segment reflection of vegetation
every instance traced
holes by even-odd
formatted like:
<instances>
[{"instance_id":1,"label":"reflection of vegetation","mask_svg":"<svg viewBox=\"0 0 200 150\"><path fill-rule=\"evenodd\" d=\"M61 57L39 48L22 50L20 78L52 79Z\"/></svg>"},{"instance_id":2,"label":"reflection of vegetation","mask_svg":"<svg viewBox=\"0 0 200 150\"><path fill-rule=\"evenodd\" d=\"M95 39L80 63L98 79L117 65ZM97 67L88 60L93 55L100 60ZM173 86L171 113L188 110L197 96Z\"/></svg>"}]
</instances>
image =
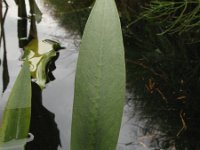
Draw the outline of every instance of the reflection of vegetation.
<instances>
[{"instance_id":1,"label":"reflection of vegetation","mask_svg":"<svg viewBox=\"0 0 200 150\"><path fill-rule=\"evenodd\" d=\"M129 88L133 88L135 96L134 100L136 107L140 107L141 116L149 117L147 124L147 128L151 126L158 126L161 131L166 134L166 139L162 148L166 148L170 146L171 139L178 149L182 150L187 148L192 150L192 145L198 146L198 141L194 140L194 138L199 139L198 120L197 122L195 116L200 116L200 104L198 100L200 96L199 92L200 79L199 81L200 61L199 44L185 44L183 40L178 36L174 35L162 36L155 35L160 30L157 26L144 22L141 22L136 24L126 36L125 44L127 48L127 55L126 53L128 68L127 68ZM141 25L145 24L145 28ZM194 149L200 149L195 147Z\"/></svg>"},{"instance_id":2,"label":"reflection of vegetation","mask_svg":"<svg viewBox=\"0 0 200 150\"><path fill-rule=\"evenodd\" d=\"M0 19L0 33L1 31L0 36L0 77L2 82L1 83L0 88L0 92L4 92L6 89L8 85L9 81L9 75L7 61L7 53L6 40L5 36L4 25L7 13L7 10L9 9L6 8L4 13L2 9L0 11L1 11L1 15L2 15Z\"/></svg>"},{"instance_id":3,"label":"reflection of vegetation","mask_svg":"<svg viewBox=\"0 0 200 150\"><path fill-rule=\"evenodd\" d=\"M0 149L24 149L24 146L27 141L28 132L29 130L31 106L30 101L31 103L31 91L30 82L31 84L30 78L29 67L27 61L26 61L23 66L17 78L9 97L3 114L3 118L0 129ZM6 45L4 29L4 24L7 11L6 7L6 11L0 19L1 27L0 47L1 49L0 66L2 82L3 87L1 87L1 92L5 90L8 84L9 80L8 70L7 66L7 62L6 51L7 53ZM0 7L1 14L2 16L2 10ZM2 1L0 1L1 3L2 5ZM7 4L5 0L4 2ZM20 93L22 92L23 94Z\"/></svg>"},{"instance_id":4,"label":"reflection of vegetation","mask_svg":"<svg viewBox=\"0 0 200 150\"><path fill-rule=\"evenodd\" d=\"M41 16L42 14L34 0L29 0L30 4L30 14L31 12L30 20L31 24L30 25L30 31L28 36L27 33L27 19L28 21L27 15L25 1L23 0L15 0L18 5L18 15L20 18L18 21L18 32L19 44L20 48L23 48L24 52L22 58L24 61L27 57L30 64L30 66L31 76L39 86L43 89L45 86L46 82L48 82L47 74L49 74L48 71L50 71L48 67L49 63L53 60L55 61L56 60L51 58L56 58L57 54L56 50L61 49L60 44L54 41L50 40L45 40L40 42L38 39L36 22L40 22Z\"/></svg>"},{"instance_id":5,"label":"reflection of vegetation","mask_svg":"<svg viewBox=\"0 0 200 150\"><path fill-rule=\"evenodd\" d=\"M24 48L24 52L23 59L28 58L30 65L31 76L35 79L37 84L43 89L45 87L46 81L46 68L49 62L52 58L56 56L56 50L60 48L60 46L57 42L49 40L45 40L41 42L40 42L36 39L32 39Z\"/></svg>"},{"instance_id":6,"label":"reflection of vegetation","mask_svg":"<svg viewBox=\"0 0 200 150\"><path fill-rule=\"evenodd\" d=\"M84 26L86 22L90 11L93 4L94 0L81 1L79 0L71 0L65 1L64 5L63 6L63 1L53 0L44 0L46 3L51 5L49 8L53 6L53 16L54 14L55 18L58 18L62 26L64 26L68 29L71 29L77 32L83 33Z\"/></svg>"}]
</instances>

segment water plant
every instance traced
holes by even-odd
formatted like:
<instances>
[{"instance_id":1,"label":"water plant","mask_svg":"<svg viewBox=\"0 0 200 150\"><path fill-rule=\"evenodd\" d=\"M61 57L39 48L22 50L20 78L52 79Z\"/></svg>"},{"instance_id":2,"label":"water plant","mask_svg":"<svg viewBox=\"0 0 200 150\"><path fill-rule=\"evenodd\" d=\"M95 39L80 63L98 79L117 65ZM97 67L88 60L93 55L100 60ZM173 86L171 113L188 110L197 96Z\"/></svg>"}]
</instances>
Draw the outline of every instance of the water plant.
<instances>
[{"instance_id":1,"label":"water plant","mask_svg":"<svg viewBox=\"0 0 200 150\"><path fill-rule=\"evenodd\" d=\"M125 96L125 70L124 51L122 35L120 22L117 9L114 0L98 0L95 4L86 26L81 45L77 68L75 88L75 97L73 109L71 144L71 150L106 150L104 149L115 150L118 139ZM30 34L28 38L26 32L22 34L20 33L19 42L25 39L25 42L21 43L20 46L24 51L22 58L25 61L21 71L16 80L5 108L3 120L0 131L0 144L1 148L6 148L16 146L20 149L24 149L24 145L28 134L30 122L31 98L31 77L36 79L36 83L42 88L44 87L46 79L44 75L46 70L46 66L51 57L55 56L55 50L61 46L57 43L51 40L47 40L40 42L37 37L37 31L35 23L35 17L34 12L31 11ZM19 10L18 16L23 20L27 20L27 12L24 0L16 0ZM27 24L24 24L26 31L27 29ZM30 10L35 10L31 6ZM35 7L34 3L31 4ZM35 2L30 0L29 2ZM37 76L39 74L42 76Z\"/></svg>"},{"instance_id":2,"label":"water plant","mask_svg":"<svg viewBox=\"0 0 200 150\"><path fill-rule=\"evenodd\" d=\"M124 102L125 96L125 71L124 52L121 28L118 14L114 0L97 0L93 8L85 28L80 49L77 67L75 85L75 95L73 108L73 112L71 136L71 150L115 150L118 139Z\"/></svg>"},{"instance_id":3,"label":"water plant","mask_svg":"<svg viewBox=\"0 0 200 150\"><path fill-rule=\"evenodd\" d=\"M170 33L170 34L174 33L183 34L181 33L191 32L195 33L195 32L199 33L200 23L200 1L198 0L185 0L181 1L167 0L163 1L159 0L152 0L149 5L146 6L140 15L139 20L142 19L150 20L151 22L155 22L160 25L162 30L160 34ZM136 22L135 20L133 23Z\"/></svg>"},{"instance_id":4,"label":"water plant","mask_svg":"<svg viewBox=\"0 0 200 150\"><path fill-rule=\"evenodd\" d=\"M29 65L27 61L25 61L23 66L15 82L9 97L3 114L3 118L0 129L0 149L12 147L13 146L23 150L25 148L23 148L26 142L27 137L29 132L29 128L31 113L31 81L30 76Z\"/></svg>"}]
</instances>

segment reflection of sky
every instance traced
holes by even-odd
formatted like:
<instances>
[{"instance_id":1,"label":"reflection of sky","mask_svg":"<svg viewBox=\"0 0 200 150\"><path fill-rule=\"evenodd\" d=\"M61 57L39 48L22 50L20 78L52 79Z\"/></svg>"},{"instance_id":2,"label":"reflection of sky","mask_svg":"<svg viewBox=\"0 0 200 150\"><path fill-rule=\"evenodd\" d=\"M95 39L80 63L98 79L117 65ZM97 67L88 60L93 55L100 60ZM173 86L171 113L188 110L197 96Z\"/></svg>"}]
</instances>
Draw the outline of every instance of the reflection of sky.
<instances>
[{"instance_id":1,"label":"reflection of sky","mask_svg":"<svg viewBox=\"0 0 200 150\"><path fill-rule=\"evenodd\" d=\"M63 150L68 149L69 149L70 142L71 122L72 108L74 91L74 85L75 69L78 52L77 54L77 48L74 44L74 37L70 35L67 31L60 27L57 21L52 18L49 14L48 8L40 7L42 12L43 12L43 19L41 23L40 22L38 30L39 36L45 38L55 40L61 42L61 46L63 46L67 48L65 49L60 51L60 55L57 61L56 62L56 69L53 73L56 78L56 80L48 84L46 89L42 92L44 106L50 111L54 113L55 113L55 120L60 130L61 143L63 148L62 147ZM41 2L38 4L42 4Z\"/></svg>"}]
</instances>

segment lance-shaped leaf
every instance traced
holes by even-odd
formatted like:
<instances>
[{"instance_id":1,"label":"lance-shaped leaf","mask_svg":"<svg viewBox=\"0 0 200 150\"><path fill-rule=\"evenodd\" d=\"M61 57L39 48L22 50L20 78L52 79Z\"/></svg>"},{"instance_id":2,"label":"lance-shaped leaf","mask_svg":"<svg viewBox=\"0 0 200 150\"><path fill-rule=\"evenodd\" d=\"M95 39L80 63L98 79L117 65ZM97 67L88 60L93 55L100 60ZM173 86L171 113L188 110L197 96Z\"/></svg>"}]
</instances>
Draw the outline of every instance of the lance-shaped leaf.
<instances>
[{"instance_id":1,"label":"lance-shaped leaf","mask_svg":"<svg viewBox=\"0 0 200 150\"><path fill-rule=\"evenodd\" d=\"M124 52L120 21L114 0L97 0L94 6L87 23L85 29L80 49L75 82L75 96L73 108L72 128L71 139L71 150L115 150L118 139L121 122L122 113L125 96L125 71Z\"/></svg>"},{"instance_id":2,"label":"lance-shaped leaf","mask_svg":"<svg viewBox=\"0 0 200 150\"><path fill-rule=\"evenodd\" d=\"M26 143L26 139L28 135L30 122L31 108L31 82L30 75L29 66L27 61L26 60L15 82L11 92L4 111L3 118L0 129L0 149L9 148L10 145L18 147L19 145L24 146L22 145ZM23 149L23 147L20 148Z\"/></svg>"}]
</instances>

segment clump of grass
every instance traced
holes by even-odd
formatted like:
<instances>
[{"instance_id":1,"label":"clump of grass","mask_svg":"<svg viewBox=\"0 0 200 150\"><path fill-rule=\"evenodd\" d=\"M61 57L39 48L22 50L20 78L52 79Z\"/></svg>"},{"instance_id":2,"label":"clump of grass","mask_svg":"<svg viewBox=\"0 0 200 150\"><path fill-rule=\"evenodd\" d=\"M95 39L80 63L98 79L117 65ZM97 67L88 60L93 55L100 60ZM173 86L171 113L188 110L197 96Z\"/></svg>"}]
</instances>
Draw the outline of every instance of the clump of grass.
<instances>
[{"instance_id":1,"label":"clump of grass","mask_svg":"<svg viewBox=\"0 0 200 150\"><path fill-rule=\"evenodd\" d=\"M174 1L170 1L152 0L150 4L144 8L144 11L140 14L138 19L130 24L129 25L129 26L141 19L144 19L155 22L161 25L162 30L159 34L161 35L167 33L172 33L170 34L176 33L180 34L188 32L192 32L199 33L200 21L200 0L192 0Z\"/></svg>"}]
</instances>

